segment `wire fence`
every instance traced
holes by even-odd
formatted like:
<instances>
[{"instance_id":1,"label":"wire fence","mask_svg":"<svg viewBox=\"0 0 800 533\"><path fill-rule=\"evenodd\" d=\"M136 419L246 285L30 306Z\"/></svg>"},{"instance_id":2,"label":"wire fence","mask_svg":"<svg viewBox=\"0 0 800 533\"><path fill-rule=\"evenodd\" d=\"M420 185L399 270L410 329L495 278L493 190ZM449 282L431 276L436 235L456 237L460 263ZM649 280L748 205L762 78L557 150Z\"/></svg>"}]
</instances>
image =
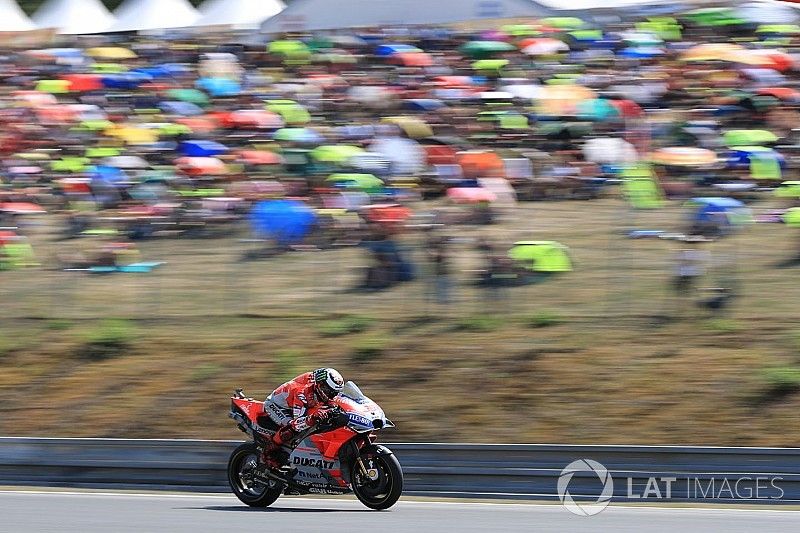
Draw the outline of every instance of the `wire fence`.
<instances>
[{"instance_id":1,"label":"wire fence","mask_svg":"<svg viewBox=\"0 0 800 533\"><path fill-rule=\"evenodd\" d=\"M375 257L364 246L336 245L323 249L310 248L253 260L251 252L260 244L249 241L245 222L233 224L219 237L190 239L156 239L138 242L139 253L147 260L165 263L152 272L135 274L93 274L59 270L56 256L71 244L55 239L52 221L26 228L41 266L0 272L0 318L93 319L112 317L136 319L249 315L279 316L368 315L391 321L436 315L456 318L482 315L509 316L549 313L569 318L589 318L601 324L619 324L638 317L655 317L683 312L671 285L680 242L661 238L631 239L631 230L684 231L687 224L687 207L675 200L661 210L633 211L616 198L591 201L563 201L527 203L501 214L496 224L485 226L448 226L435 229L436 238L445 239L446 274L438 273L431 259L428 233L412 227L394 237L400 257L408 265L413 279L384 289L359 289ZM718 241L702 244L710 256L685 308L692 308L718 288L730 289L736 296L722 313L751 318L793 316L800 291L790 268L780 268L781 261L792 256L796 240L791 230L778 225L758 224ZM478 284L486 262L478 243L488 242L502 255L517 241L555 240L568 247L573 269L569 272L534 277L530 283L506 287L485 287ZM765 204L755 209L768 211L771 205Z\"/></svg>"}]
</instances>

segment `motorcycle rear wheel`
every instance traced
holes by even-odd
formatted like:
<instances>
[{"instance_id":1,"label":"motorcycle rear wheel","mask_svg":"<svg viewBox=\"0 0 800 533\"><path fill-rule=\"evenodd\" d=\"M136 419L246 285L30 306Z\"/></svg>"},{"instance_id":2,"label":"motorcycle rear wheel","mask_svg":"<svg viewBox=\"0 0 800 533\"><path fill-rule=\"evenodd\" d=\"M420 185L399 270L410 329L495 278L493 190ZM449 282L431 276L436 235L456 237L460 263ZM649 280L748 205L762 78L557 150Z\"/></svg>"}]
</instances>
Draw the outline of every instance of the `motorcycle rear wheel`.
<instances>
[{"instance_id":1,"label":"motorcycle rear wheel","mask_svg":"<svg viewBox=\"0 0 800 533\"><path fill-rule=\"evenodd\" d=\"M235 449L229 459L227 470L229 484L234 494L241 501L250 507L267 507L276 501L282 494L282 488L278 485L271 487L265 485L254 480L251 473L258 464L259 451L254 443L244 443Z\"/></svg>"},{"instance_id":2,"label":"motorcycle rear wheel","mask_svg":"<svg viewBox=\"0 0 800 533\"><path fill-rule=\"evenodd\" d=\"M359 500L367 507L374 510L384 510L393 506L399 499L402 493L403 485L403 473L399 462L394 455L376 453L372 450L366 450L362 453L361 458L367 470L375 474L374 478L364 476L356 464L353 468L353 478L352 489Z\"/></svg>"}]
</instances>

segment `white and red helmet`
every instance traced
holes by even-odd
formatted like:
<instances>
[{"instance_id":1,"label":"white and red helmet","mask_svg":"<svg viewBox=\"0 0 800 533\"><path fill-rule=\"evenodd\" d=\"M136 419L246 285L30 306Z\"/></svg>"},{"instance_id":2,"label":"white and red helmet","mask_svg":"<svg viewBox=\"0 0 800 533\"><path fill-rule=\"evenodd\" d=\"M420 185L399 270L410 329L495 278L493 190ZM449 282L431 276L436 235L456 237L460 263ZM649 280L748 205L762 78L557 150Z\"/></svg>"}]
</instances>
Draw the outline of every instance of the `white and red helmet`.
<instances>
[{"instance_id":1,"label":"white and red helmet","mask_svg":"<svg viewBox=\"0 0 800 533\"><path fill-rule=\"evenodd\" d=\"M329 401L336 397L343 389L344 385L344 381L340 373L336 370L332 368L321 368L314 371L312 374L315 385L315 390L318 395L320 400L325 401Z\"/></svg>"}]
</instances>

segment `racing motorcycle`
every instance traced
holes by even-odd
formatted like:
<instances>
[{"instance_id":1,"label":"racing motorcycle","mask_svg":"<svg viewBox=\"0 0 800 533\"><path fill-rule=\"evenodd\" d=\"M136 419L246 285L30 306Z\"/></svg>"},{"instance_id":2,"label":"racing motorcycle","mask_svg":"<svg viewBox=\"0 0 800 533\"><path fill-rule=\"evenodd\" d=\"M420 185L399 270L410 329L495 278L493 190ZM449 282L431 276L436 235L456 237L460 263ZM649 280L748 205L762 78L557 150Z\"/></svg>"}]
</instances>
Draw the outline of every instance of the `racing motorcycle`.
<instances>
[{"instance_id":1,"label":"racing motorcycle","mask_svg":"<svg viewBox=\"0 0 800 533\"><path fill-rule=\"evenodd\" d=\"M230 487L239 500L252 507L266 507L272 504L282 495L329 494L345 494L352 491L366 507L376 510L388 509L396 503L401 495L403 486L403 474L400 464L391 450L376 443L375 431L394 426L378 405L362 393L355 383L348 381L341 392L332 402L332 415L325 424L304 430L282 448L290 463L278 470L270 468L261 461L262 453L279 427L264 411L264 403L245 396L242 389L237 389L231 399L230 417L237 423L238 428L253 439L237 447L230 456L227 471Z\"/></svg>"}]
</instances>

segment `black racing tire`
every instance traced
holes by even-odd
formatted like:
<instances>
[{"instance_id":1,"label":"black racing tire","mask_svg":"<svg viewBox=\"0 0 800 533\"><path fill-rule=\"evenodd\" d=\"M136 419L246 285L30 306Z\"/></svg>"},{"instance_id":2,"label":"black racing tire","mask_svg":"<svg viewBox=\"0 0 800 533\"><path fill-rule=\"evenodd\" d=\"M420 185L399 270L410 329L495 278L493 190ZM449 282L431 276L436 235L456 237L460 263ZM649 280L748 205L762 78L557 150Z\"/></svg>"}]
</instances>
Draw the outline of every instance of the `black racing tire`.
<instances>
[{"instance_id":1,"label":"black racing tire","mask_svg":"<svg viewBox=\"0 0 800 533\"><path fill-rule=\"evenodd\" d=\"M393 506L399 499L402 494L404 480L401 465L393 454L379 451L374 448L367 448L361 452L361 458L368 470L378 469L378 477L375 481L364 477L359 468L357 462L352 466L353 478L352 489L359 501L367 507L374 510L385 510Z\"/></svg>"},{"instance_id":2,"label":"black racing tire","mask_svg":"<svg viewBox=\"0 0 800 533\"><path fill-rule=\"evenodd\" d=\"M244 443L236 448L230 456L227 469L228 480L232 491L239 500L251 507L267 507L274 503L282 494L282 486L270 487L247 479L247 470L255 467L258 463L259 451L254 443Z\"/></svg>"}]
</instances>

